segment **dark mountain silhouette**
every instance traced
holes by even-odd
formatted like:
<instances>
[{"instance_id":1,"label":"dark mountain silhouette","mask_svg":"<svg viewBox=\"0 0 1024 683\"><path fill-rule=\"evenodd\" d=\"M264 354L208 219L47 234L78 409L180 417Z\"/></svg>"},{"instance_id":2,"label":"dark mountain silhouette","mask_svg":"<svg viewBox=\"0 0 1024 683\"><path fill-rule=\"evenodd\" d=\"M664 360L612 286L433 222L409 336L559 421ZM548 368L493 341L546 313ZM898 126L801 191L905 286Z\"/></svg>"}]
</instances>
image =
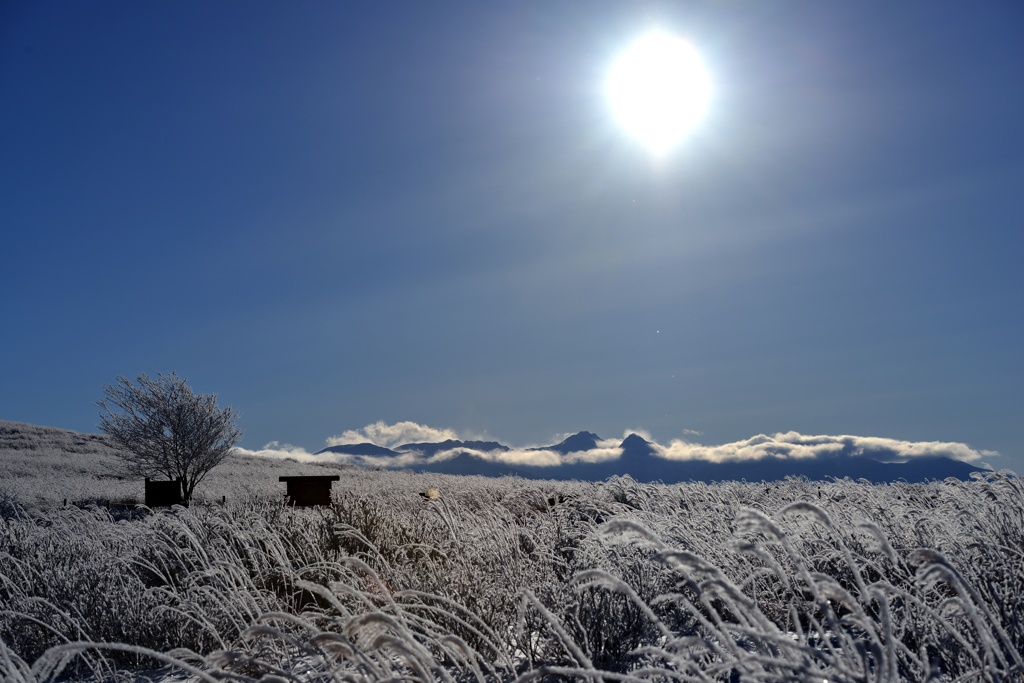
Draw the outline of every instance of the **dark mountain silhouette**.
<instances>
[{"instance_id":1,"label":"dark mountain silhouette","mask_svg":"<svg viewBox=\"0 0 1024 683\"><path fill-rule=\"evenodd\" d=\"M396 456L400 454L393 450L370 443L361 443L357 444L345 444L324 448L315 454L330 453L337 453L355 455L380 456Z\"/></svg>"},{"instance_id":2,"label":"dark mountain silhouette","mask_svg":"<svg viewBox=\"0 0 1024 683\"><path fill-rule=\"evenodd\" d=\"M792 459L769 457L759 460L735 461L718 463L704 460L677 461L657 457L655 446L637 434L630 434L621 443L622 455L617 459L595 463L581 462L547 467L504 463L485 459L464 451L447 460L409 465L413 471L452 474L469 474L495 477L512 475L532 479L601 481L613 476L629 475L638 482L678 483L688 481L717 482L734 480L775 482L790 477L803 477L813 480L850 478L867 480L876 483L889 483L902 480L913 483L952 477L965 480L973 473L986 470L957 460L939 457L919 457L904 463L890 462L892 454L887 452L854 454L844 451L838 454L805 459ZM441 443L406 444L397 448L404 452L415 450L429 456L443 451L464 448L478 451L511 450L495 442L463 442L451 440ZM595 434L584 430L552 446L529 449L533 451L550 450L564 455L594 450L601 438Z\"/></svg>"},{"instance_id":3,"label":"dark mountain silhouette","mask_svg":"<svg viewBox=\"0 0 1024 683\"><path fill-rule=\"evenodd\" d=\"M655 455L656 451L651 443L634 433L627 436L620 445L622 452L620 460L616 461L617 469L617 474L628 474L639 481L655 481L661 478L661 470L668 461Z\"/></svg>"},{"instance_id":4,"label":"dark mountain silhouette","mask_svg":"<svg viewBox=\"0 0 1024 683\"><path fill-rule=\"evenodd\" d=\"M716 463L705 461L664 461L653 473L650 468L634 477L639 481L651 481L659 479L666 482L689 481L720 482L730 480L775 481L790 477L803 477L813 480L836 478L864 479L874 483L891 483L897 481L917 482L952 477L967 480L972 472L985 470L956 460L941 457L919 458L905 464L880 462L866 455L856 456L824 456L800 460L779 458L766 458L759 460Z\"/></svg>"}]
</instances>

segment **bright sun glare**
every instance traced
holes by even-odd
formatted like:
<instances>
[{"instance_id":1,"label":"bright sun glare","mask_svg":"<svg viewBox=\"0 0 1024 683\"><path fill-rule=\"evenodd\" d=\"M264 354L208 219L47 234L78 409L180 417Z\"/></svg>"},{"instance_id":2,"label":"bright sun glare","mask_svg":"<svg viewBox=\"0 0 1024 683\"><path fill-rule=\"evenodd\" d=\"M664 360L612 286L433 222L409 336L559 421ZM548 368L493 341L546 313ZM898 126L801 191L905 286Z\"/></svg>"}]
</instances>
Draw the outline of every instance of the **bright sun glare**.
<instances>
[{"instance_id":1,"label":"bright sun glare","mask_svg":"<svg viewBox=\"0 0 1024 683\"><path fill-rule=\"evenodd\" d=\"M626 131L656 155L663 155L681 141L703 116L710 94L710 81L699 55L687 41L667 33L655 30L643 36L625 50L615 60L607 80L607 95L616 118Z\"/></svg>"}]
</instances>

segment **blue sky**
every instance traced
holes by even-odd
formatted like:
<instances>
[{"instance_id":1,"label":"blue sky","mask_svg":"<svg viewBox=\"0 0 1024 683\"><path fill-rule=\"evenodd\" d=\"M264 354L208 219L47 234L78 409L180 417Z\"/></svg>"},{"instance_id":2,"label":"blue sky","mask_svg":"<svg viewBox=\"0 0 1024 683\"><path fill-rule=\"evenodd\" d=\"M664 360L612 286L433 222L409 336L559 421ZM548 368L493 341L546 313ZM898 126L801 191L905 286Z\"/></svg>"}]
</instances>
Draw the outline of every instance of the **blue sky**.
<instances>
[{"instance_id":1,"label":"blue sky","mask_svg":"<svg viewBox=\"0 0 1024 683\"><path fill-rule=\"evenodd\" d=\"M3 231L0 276L0 418L95 432L101 388L118 375L175 371L240 410L247 449L275 440L317 450L331 436L372 423L406 420L519 444L547 443L557 433L587 429L609 437L640 427L666 442L692 430L709 445L787 431L964 443L1003 454L990 464L1024 471L1024 273L1024 6L1017 2L545 3L13 2L0 5L0 225ZM615 54L654 24L689 37L710 71L714 92L702 124L669 156L656 161L612 119L602 87Z\"/></svg>"}]
</instances>

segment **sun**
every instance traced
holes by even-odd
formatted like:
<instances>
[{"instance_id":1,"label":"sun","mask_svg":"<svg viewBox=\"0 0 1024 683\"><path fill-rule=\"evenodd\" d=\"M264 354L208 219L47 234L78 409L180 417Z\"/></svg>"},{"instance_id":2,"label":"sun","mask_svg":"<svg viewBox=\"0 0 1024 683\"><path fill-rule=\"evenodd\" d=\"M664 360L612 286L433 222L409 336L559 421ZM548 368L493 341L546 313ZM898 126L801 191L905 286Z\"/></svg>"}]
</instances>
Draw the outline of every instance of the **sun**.
<instances>
[{"instance_id":1,"label":"sun","mask_svg":"<svg viewBox=\"0 0 1024 683\"><path fill-rule=\"evenodd\" d=\"M659 30L654 30L644 35L617 56L613 63L606 84L606 93L614 115L626 132L658 156L664 155L683 140L704 115L710 95L710 80L698 53L687 40Z\"/></svg>"}]
</instances>

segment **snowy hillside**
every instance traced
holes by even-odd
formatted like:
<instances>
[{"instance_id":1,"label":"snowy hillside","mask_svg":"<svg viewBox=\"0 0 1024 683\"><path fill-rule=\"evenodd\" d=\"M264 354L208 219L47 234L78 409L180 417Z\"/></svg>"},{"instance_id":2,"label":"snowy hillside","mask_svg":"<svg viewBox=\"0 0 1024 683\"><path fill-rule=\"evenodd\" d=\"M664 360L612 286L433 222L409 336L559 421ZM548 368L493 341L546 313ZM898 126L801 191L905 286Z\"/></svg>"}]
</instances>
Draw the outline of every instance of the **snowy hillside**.
<instances>
[{"instance_id":1,"label":"snowy hillside","mask_svg":"<svg viewBox=\"0 0 1024 683\"><path fill-rule=\"evenodd\" d=\"M0 521L0 680L18 681L93 680L179 680L186 670L199 680L426 680L836 681L1019 680L1024 674L1024 570L1024 487L1015 476L990 473L971 481L876 485L849 480L821 483L792 478L773 484L744 483L655 485L617 477L601 483L493 479L348 468L337 483L331 508L285 507L279 497L229 497L228 503L113 518L105 508L72 506L26 513L6 506ZM100 441L6 425L4 457L101 459L110 455ZM229 468L265 479L269 470Z\"/></svg>"}]
</instances>

